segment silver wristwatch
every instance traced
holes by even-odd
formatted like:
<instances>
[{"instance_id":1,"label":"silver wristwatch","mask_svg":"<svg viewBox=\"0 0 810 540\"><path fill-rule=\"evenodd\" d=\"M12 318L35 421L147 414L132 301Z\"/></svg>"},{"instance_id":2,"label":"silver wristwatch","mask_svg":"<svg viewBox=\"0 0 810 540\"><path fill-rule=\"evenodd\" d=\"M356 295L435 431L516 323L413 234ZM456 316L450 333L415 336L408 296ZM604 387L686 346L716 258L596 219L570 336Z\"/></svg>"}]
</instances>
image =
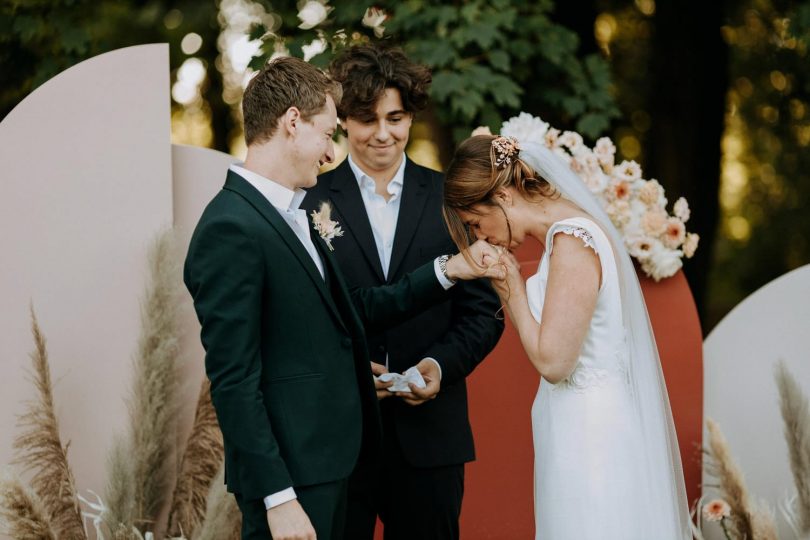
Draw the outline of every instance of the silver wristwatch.
<instances>
[{"instance_id":1,"label":"silver wristwatch","mask_svg":"<svg viewBox=\"0 0 810 540\"><path fill-rule=\"evenodd\" d=\"M444 277L451 283L456 283L455 279L450 278L447 272L447 263L451 256L449 255L443 255L438 257L438 265L439 269Z\"/></svg>"}]
</instances>

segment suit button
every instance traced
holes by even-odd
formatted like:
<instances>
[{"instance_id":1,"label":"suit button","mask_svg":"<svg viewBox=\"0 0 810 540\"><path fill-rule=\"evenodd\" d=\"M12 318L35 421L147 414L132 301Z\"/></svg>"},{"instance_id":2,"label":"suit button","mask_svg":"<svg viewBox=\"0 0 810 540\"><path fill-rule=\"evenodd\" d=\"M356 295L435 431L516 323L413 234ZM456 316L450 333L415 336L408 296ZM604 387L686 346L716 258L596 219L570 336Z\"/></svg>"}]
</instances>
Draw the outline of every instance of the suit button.
<instances>
[{"instance_id":1,"label":"suit button","mask_svg":"<svg viewBox=\"0 0 810 540\"><path fill-rule=\"evenodd\" d=\"M352 342L350 338L343 338L341 342L341 344L344 348L351 349L352 345Z\"/></svg>"},{"instance_id":2,"label":"suit button","mask_svg":"<svg viewBox=\"0 0 810 540\"><path fill-rule=\"evenodd\" d=\"M385 347L384 345L379 345L377 348L377 349L380 353L384 353L386 352Z\"/></svg>"}]
</instances>

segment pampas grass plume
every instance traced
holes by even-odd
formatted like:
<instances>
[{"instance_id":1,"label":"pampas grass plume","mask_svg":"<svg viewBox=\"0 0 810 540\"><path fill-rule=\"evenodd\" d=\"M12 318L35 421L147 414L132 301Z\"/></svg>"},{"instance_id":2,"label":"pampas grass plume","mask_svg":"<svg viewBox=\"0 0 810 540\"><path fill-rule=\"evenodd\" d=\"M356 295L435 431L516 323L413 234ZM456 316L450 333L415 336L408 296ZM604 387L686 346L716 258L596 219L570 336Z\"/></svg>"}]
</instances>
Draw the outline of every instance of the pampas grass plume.
<instances>
[{"instance_id":1,"label":"pampas grass plume","mask_svg":"<svg viewBox=\"0 0 810 540\"><path fill-rule=\"evenodd\" d=\"M16 478L7 476L0 479L0 534L7 535L17 540L56 540L41 500L33 492L28 489Z\"/></svg>"},{"instance_id":2,"label":"pampas grass plume","mask_svg":"<svg viewBox=\"0 0 810 540\"><path fill-rule=\"evenodd\" d=\"M782 360L775 365L775 377L780 395L780 403L791 468L797 491L797 503L796 507L800 532L806 536L810 531L810 405L807 398L802 392L801 388Z\"/></svg>"},{"instance_id":3,"label":"pampas grass plume","mask_svg":"<svg viewBox=\"0 0 810 540\"><path fill-rule=\"evenodd\" d=\"M32 366L32 381L37 393L36 399L29 402L27 411L18 418L23 431L15 438L14 445L16 453L14 463L19 464L24 470L32 473L31 486L42 504L54 533L58 538L73 539L86 538L76 493L74 478L67 459L68 445L62 446L54 404L46 341L39 326L33 307L31 307L31 326L36 350L31 354Z\"/></svg>"},{"instance_id":4,"label":"pampas grass plume","mask_svg":"<svg viewBox=\"0 0 810 540\"><path fill-rule=\"evenodd\" d=\"M733 458L728 444L718 425L711 419L706 420L709 436L709 446L708 453L710 460L708 470L718 481L722 497L731 507L730 527L734 537L758 540L776 540L776 533L772 515L763 507L754 505L746 486L742 473Z\"/></svg>"},{"instance_id":5,"label":"pampas grass plume","mask_svg":"<svg viewBox=\"0 0 810 540\"><path fill-rule=\"evenodd\" d=\"M128 530L135 524L143 531L154 529L161 510L168 501L174 474L177 406L177 368L179 344L176 316L180 279L180 274L174 234L169 229L159 235L150 247L148 255L149 277L141 312L141 327L134 364L133 391L130 402L130 429L128 438L121 439L109 462L108 481L105 496L108 506L105 522L111 531Z\"/></svg>"},{"instance_id":6,"label":"pampas grass plume","mask_svg":"<svg viewBox=\"0 0 810 540\"><path fill-rule=\"evenodd\" d=\"M194 540L239 540L241 527L241 515L233 495L227 491L224 481L224 464L211 484L207 505L205 517L196 534L190 537Z\"/></svg>"},{"instance_id":7,"label":"pampas grass plume","mask_svg":"<svg viewBox=\"0 0 810 540\"><path fill-rule=\"evenodd\" d=\"M204 378L200 391L194 422L183 457L173 497L172 507L169 519L169 532L175 535L183 534L191 538L204 519L206 512L206 504L212 480L216 477L224 456L222 435L211 400L209 379Z\"/></svg>"}]
</instances>

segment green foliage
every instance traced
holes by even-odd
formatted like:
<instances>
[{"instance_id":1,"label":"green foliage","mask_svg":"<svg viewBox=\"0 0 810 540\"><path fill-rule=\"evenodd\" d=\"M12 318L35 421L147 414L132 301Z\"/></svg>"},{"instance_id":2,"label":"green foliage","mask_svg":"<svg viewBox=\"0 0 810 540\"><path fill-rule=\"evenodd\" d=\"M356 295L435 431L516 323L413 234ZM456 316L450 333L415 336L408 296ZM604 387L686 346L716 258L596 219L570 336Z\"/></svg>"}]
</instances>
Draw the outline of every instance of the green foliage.
<instances>
[{"instance_id":1,"label":"green foliage","mask_svg":"<svg viewBox=\"0 0 810 540\"><path fill-rule=\"evenodd\" d=\"M188 0L3 0L0 4L0 118L5 117L15 105L41 84L80 61L118 48L145 43L170 42L171 66L176 68L186 59L177 46L186 33L194 31L203 36L205 42L215 43L219 30L216 20L217 9L214 2L199 2ZM164 22L169 11L177 11L182 22L170 29ZM208 60L213 63L214 55Z\"/></svg>"},{"instance_id":2,"label":"green foliage","mask_svg":"<svg viewBox=\"0 0 810 540\"><path fill-rule=\"evenodd\" d=\"M295 56L303 57L304 46L320 38L327 43L326 51L310 59L315 65L324 66L343 47L362 42L380 41L401 46L413 59L430 67L433 73L432 96L434 109L441 123L452 127L456 139L466 137L474 126L485 125L497 131L501 121L522 109L552 120L559 125L572 124L583 134L594 138L603 133L618 112L609 90L611 80L609 67L603 58L594 54L582 59L577 56L578 39L575 33L549 19L554 4L549 0L534 2L517 2L506 0L470 0L436 5L417 0L375 2L375 6L388 13L382 39L377 38L372 29L361 22L369 3L346 0L334 5L325 21L310 29L299 29L298 6L291 2L273 4L272 10L281 15L281 25L276 28L258 27L251 32L251 37L263 36L264 46L251 65L258 68L276 51L285 49Z\"/></svg>"}]
</instances>

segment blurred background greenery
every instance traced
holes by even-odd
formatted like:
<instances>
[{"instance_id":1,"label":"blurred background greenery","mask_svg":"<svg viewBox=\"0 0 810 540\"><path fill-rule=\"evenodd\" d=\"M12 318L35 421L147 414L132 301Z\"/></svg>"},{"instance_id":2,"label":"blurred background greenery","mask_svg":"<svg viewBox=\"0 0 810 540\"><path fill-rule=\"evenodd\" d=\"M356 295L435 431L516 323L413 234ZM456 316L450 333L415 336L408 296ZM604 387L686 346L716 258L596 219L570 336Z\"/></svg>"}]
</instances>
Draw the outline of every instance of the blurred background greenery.
<instances>
[{"instance_id":1,"label":"blurred background greenery","mask_svg":"<svg viewBox=\"0 0 810 540\"><path fill-rule=\"evenodd\" d=\"M639 161L647 178L658 178L672 202L685 195L693 209L688 229L701 234L700 248L685 267L707 333L738 302L767 282L810 261L810 0L788 2L777 0L702 1L648 0L511 1L507 0L360 2L353 0L321 1L327 18L308 29L298 14L307 1L215 0L0 0L0 119L43 82L83 59L125 46L155 42L170 43L172 142L213 148L243 156L239 103L242 91L253 70L275 54L293 53L323 67L338 48L355 42L381 40L401 45L410 55L433 69L432 106L417 119L408 151L416 161L439 169L448 162L455 143L480 124L497 129L502 121L522 110L537 114L557 128L579 130L590 143L606 134L616 142L618 158ZM384 10L385 18L363 22L368 7Z\"/></svg>"}]
</instances>

